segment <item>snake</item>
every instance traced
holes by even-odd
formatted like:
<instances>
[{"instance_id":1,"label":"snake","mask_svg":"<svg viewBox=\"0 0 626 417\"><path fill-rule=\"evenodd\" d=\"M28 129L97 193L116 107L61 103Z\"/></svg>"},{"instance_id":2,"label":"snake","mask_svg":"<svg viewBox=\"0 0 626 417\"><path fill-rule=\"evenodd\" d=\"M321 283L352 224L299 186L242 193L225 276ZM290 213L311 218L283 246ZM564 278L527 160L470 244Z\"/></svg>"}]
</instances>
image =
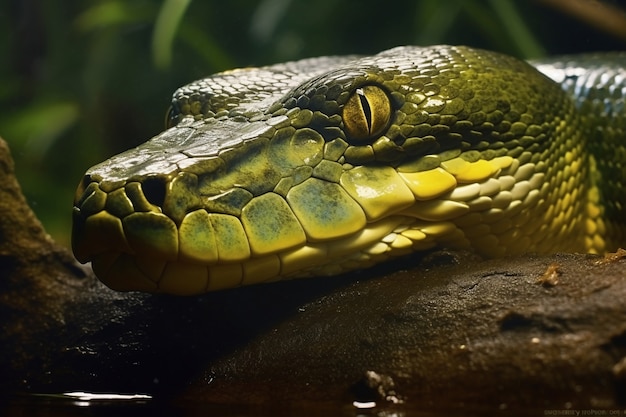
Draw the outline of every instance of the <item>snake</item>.
<instances>
[{"instance_id":1,"label":"snake","mask_svg":"<svg viewBox=\"0 0 626 417\"><path fill-rule=\"evenodd\" d=\"M605 253L621 247L626 242L626 52L574 55L527 62L500 53L463 46L401 46L370 56L320 57L262 67L242 68L221 72L175 90L163 132L149 140L88 169L78 187L73 206L72 249L78 261L91 264L96 276L113 290L187 295L291 278L333 276L437 248L472 251L485 259L560 252Z\"/></svg>"}]
</instances>

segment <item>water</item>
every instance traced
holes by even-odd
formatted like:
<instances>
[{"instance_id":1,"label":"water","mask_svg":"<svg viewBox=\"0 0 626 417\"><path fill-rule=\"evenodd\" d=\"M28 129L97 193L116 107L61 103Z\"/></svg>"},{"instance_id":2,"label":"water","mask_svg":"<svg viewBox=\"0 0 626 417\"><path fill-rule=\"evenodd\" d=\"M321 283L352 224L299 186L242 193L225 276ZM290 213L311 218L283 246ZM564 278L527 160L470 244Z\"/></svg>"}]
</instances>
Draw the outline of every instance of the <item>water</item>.
<instances>
[{"instance_id":1,"label":"water","mask_svg":"<svg viewBox=\"0 0 626 417\"><path fill-rule=\"evenodd\" d=\"M5 399L0 408L0 415L4 417L22 416L37 417L77 417L94 416L98 417L113 416L194 416L198 415L209 416L241 417L248 416L280 416L285 415L327 416L332 415L358 417L374 416L389 417L404 417L405 413L400 411L376 410L369 404L360 404L349 407L338 405L333 409L327 404L317 406L311 405L304 407L283 406L272 407L262 406L209 404L201 402L180 404L175 401L167 402L156 400L145 394L97 394L80 392L56 394L18 394Z\"/></svg>"},{"instance_id":2,"label":"water","mask_svg":"<svg viewBox=\"0 0 626 417\"><path fill-rule=\"evenodd\" d=\"M418 405L394 404L378 404L371 402L344 404L318 403L294 404L276 404L271 406L241 405L228 405L207 403L200 400L196 402L181 402L177 400L158 400L144 394L124 394L74 392L57 394L34 394L22 393L0 399L0 417L80 417L173 416L215 416L232 417L271 416L344 417L394 417L487 416L491 415L511 417L518 416L546 416L546 410L535 409L525 410L511 410L504 404L497 408L482 408L478 407L447 409L444 404L439 410L421 410ZM597 410L600 414L594 415L626 415L623 410ZM554 415L574 415L575 410L559 410L564 413ZM624 414L614 414L617 411Z\"/></svg>"}]
</instances>

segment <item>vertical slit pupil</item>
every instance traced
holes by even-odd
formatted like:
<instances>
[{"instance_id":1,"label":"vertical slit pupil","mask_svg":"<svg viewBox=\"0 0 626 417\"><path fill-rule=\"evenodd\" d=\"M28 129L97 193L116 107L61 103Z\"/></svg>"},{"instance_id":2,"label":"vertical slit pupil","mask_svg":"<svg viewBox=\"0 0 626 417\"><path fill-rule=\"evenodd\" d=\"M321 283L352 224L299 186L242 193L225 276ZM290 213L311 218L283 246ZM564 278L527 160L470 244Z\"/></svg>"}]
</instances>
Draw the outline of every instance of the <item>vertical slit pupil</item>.
<instances>
[{"instance_id":1,"label":"vertical slit pupil","mask_svg":"<svg viewBox=\"0 0 626 417\"><path fill-rule=\"evenodd\" d=\"M369 101L366 97L363 89L359 88L356 92L359 98L364 114L366 121L367 121L368 131L371 135L372 127L372 110L370 106Z\"/></svg>"}]
</instances>

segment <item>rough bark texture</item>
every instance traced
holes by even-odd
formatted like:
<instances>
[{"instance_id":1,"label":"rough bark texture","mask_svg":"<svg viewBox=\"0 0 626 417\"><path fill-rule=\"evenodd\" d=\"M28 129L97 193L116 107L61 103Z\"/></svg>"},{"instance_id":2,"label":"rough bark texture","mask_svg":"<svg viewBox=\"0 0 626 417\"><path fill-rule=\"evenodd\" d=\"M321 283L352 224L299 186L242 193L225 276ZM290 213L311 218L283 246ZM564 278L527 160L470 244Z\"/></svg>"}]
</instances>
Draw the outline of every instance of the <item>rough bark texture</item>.
<instances>
[{"instance_id":1,"label":"rough bark texture","mask_svg":"<svg viewBox=\"0 0 626 417\"><path fill-rule=\"evenodd\" d=\"M175 403L235 404L262 405L287 410L297 407L338 412L349 411L353 401L374 401L383 409L480 412L506 409L524 412L551 409L614 409L626 405L626 261L619 255L609 259L582 255L564 255L485 261L460 253L439 252L343 277L295 281L239 289L190 298L112 292L97 281L89 270L76 263L71 254L53 242L27 206L15 178L7 144L0 140L0 388L4 393L85 391L146 392Z\"/></svg>"}]
</instances>

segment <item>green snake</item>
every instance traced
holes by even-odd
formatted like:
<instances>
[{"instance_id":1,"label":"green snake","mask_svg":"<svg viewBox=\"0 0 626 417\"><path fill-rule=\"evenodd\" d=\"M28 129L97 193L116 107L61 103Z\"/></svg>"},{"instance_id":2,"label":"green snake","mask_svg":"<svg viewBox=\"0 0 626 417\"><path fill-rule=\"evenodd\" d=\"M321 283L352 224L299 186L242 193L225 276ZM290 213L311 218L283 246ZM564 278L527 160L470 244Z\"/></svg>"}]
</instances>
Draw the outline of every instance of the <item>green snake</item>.
<instances>
[{"instance_id":1,"label":"green snake","mask_svg":"<svg viewBox=\"0 0 626 417\"><path fill-rule=\"evenodd\" d=\"M561 251L604 253L626 243L626 53L581 56L528 63L498 53L458 46L428 47L397 47L369 57L323 57L264 67L229 70L192 83L175 91L165 131L148 141L89 169L78 188L73 209L72 247L79 262L91 262L96 275L112 289L188 294L295 277L335 275L420 251L441 247L473 251L486 258Z\"/></svg>"}]
</instances>

